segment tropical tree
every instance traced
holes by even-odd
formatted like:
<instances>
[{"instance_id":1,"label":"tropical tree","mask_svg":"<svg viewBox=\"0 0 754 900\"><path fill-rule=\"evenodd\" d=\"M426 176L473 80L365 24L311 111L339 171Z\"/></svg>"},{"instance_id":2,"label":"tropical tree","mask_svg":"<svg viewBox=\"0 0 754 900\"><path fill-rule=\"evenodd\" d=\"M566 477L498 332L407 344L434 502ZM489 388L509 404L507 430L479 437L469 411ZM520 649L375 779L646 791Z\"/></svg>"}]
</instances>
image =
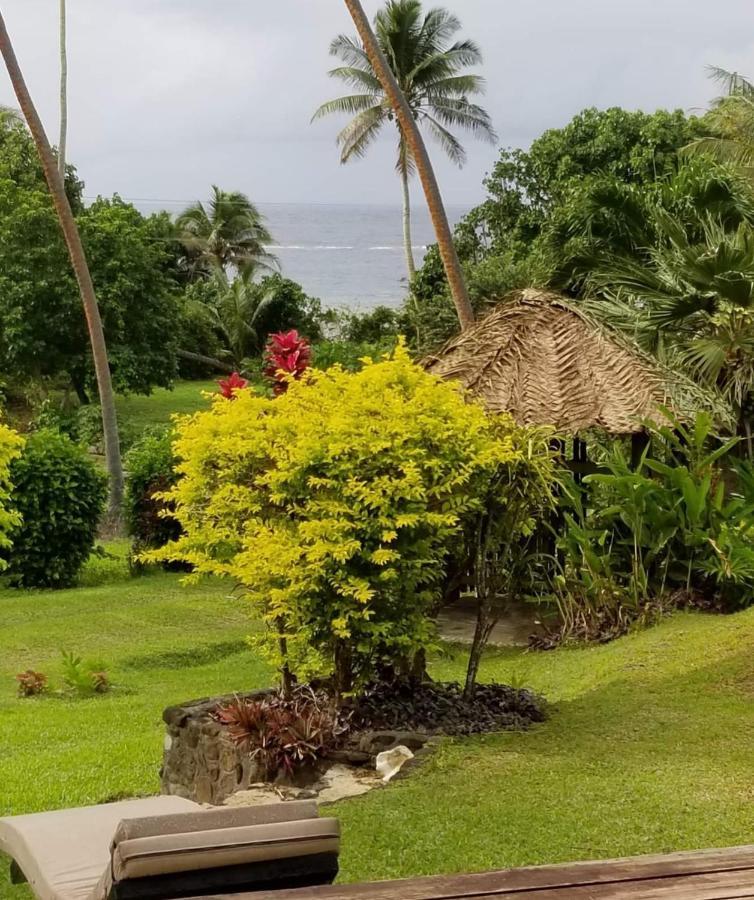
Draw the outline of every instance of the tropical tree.
<instances>
[{"instance_id":1,"label":"tropical tree","mask_svg":"<svg viewBox=\"0 0 754 900\"><path fill-rule=\"evenodd\" d=\"M724 95L716 99L706 118L712 132L712 136L700 138L690 143L685 149L686 154L711 156L721 162L732 163L754 188L754 84L738 73L711 66L710 72L713 79L724 87Z\"/></svg>"},{"instance_id":2,"label":"tropical tree","mask_svg":"<svg viewBox=\"0 0 754 900\"><path fill-rule=\"evenodd\" d=\"M448 44L460 27L458 19L442 9L433 9L422 15L420 0L390 0L375 18L375 35L359 2L345 1L357 28L359 39L339 36L331 43L331 52L347 64L331 71L331 75L362 91L321 105L314 118L333 113L357 114L338 137L343 161L362 156L385 123L396 120L398 128L397 168L403 184L404 238L409 276L415 274L410 228L409 175L416 169L421 180L462 328L474 319L435 175L419 127L420 122L459 165L466 159L462 146L449 128L460 126L490 141L496 138L487 112L469 101L467 95L483 91L483 80L476 74L459 74L463 68L481 61L480 49L469 40Z\"/></svg>"},{"instance_id":3,"label":"tropical tree","mask_svg":"<svg viewBox=\"0 0 754 900\"><path fill-rule=\"evenodd\" d=\"M249 372L249 359L260 356L270 333L296 328L310 339L322 338L322 323L327 318L318 299L307 296L300 285L275 273L255 282L249 273L230 278L219 269L209 279L190 285L186 291L186 308L183 318L189 325L184 342L179 354L182 358L222 371ZM197 353L204 345L209 347L208 352ZM211 333L211 340L206 339L206 329ZM200 340L196 340L197 326Z\"/></svg>"},{"instance_id":4,"label":"tropical tree","mask_svg":"<svg viewBox=\"0 0 754 900\"><path fill-rule=\"evenodd\" d=\"M59 11L59 38L60 60L60 127L58 149L58 166L61 178L65 179L67 133L67 60L66 33L66 0L60 0Z\"/></svg>"},{"instance_id":5,"label":"tropical tree","mask_svg":"<svg viewBox=\"0 0 754 900\"><path fill-rule=\"evenodd\" d=\"M113 525L119 523L122 509L124 481L113 389L103 328L94 288L81 240L65 188L65 183L56 164L56 160L20 69L3 17L0 12L0 49L18 102L33 138L58 217L78 284L87 324L101 405L106 459L109 481L109 514Z\"/></svg>"},{"instance_id":6,"label":"tropical tree","mask_svg":"<svg viewBox=\"0 0 754 900\"><path fill-rule=\"evenodd\" d=\"M653 227L657 237L655 245L647 250L645 258L607 255L596 264L587 282L589 288L601 296L589 309L632 334L633 338L669 363L685 366L704 384L717 388L736 411L739 433L746 435L752 453L751 415L754 396L754 230L748 221L731 230L717 217L708 214L702 219L700 236L694 235L676 219L664 211L657 210Z\"/></svg>"},{"instance_id":7,"label":"tropical tree","mask_svg":"<svg viewBox=\"0 0 754 900\"><path fill-rule=\"evenodd\" d=\"M230 274L232 270L245 273L260 269L273 270L276 266L276 259L266 248L273 241L261 213L245 194L238 192L225 192L213 184L211 198L208 204L198 202L190 206L177 218L176 225L179 239L185 248L187 265L194 278L211 278L218 272Z\"/></svg>"},{"instance_id":8,"label":"tropical tree","mask_svg":"<svg viewBox=\"0 0 754 900\"><path fill-rule=\"evenodd\" d=\"M217 271L208 285L211 293L203 303L212 324L221 337L223 348L222 355L235 371L242 370L248 357L261 352L264 344L264 335L261 328L264 311L274 299L272 292L264 290L247 275L242 275L230 280L224 272Z\"/></svg>"}]
</instances>

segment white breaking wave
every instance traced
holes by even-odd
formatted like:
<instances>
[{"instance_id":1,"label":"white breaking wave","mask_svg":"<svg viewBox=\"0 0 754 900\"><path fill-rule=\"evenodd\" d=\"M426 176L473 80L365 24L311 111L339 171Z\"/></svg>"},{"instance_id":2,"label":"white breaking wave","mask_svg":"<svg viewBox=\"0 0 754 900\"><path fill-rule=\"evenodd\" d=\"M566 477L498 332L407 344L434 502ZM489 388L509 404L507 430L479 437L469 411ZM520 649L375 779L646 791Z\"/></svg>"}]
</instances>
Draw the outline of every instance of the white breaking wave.
<instances>
[{"instance_id":1,"label":"white breaking wave","mask_svg":"<svg viewBox=\"0 0 754 900\"><path fill-rule=\"evenodd\" d=\"M283 250L303 250L307 251L316 250L351 250L355 249L354 246L348 245L269 245L266 249L274 251Z\"/></svg>"},{"instance_id":2,"label":"white breaking wave","mask_svg":"<svg viewBox=\"0 0 754 900\"><path fill-rule=\"evenodd\" d=\"M379 245L375 246L371 246L367 249L371 251L398 251L402 252L405 248L401 245ZM412 250L425 250L427 249L426 245L413 245Z\"/></svg>"}]
</instances>

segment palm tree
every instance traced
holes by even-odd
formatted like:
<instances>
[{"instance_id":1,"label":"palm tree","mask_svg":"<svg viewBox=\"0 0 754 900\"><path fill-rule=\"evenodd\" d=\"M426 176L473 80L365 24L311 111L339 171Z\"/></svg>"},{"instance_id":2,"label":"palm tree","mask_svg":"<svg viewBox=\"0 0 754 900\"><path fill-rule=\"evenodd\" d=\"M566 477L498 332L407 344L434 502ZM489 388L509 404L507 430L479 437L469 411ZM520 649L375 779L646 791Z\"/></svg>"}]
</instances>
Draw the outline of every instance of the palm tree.
<instances>
[{"instance_id":1,"label":"palm tree","mask_svg":"<svg viewBox=\"0 0 754 900\"><path fill-rule=\"evenodd\" d=\"M745 434L751 444L750 414L754 392L754 230L747 221L730 230L717 217L707 216L702 223L702 237L690 237L686 229L667 212L658 211L654 227L658 236L656 245L648 250L645 258L606 256L592 271L587 284L602 297L588 306L591 311L629 332L637 342L658 355L668 364L685 366L702 384L718 389L736 411L739 433Z\"/></svg>"},{"instance_id":2,"label":"palm tree","mask_svg":"<svg viewBox=\"0 0 754 900\"><path fill-rule=\"evenodd\" d=\"M80 292L89 334L101 405L106 459L109 478L109 513L113 527L119 526L122 508L124 482L113 390L103 327L90 273L78 230L54 155L20 69L3 17L0 12L0 53L4 59L10 80L35 144L53 200Z\"/></svg>"},{"instance_id":3,"label":"palm tree","mask_svg":"<svg viewBox=\"0 0 754 900\"><path fill-rule=\"evenodd\" d=\"M60 0L59 11L59 36L60 58L60 127L58 149L58 166L61 178L65 179L66 150L67 136L67 60L66 37L66 0Z\"/></svg>"},{"instance_id":4,"label":"palm tree","mask_svg":"<svg viewBox=\"0 0 754 900\"><path fill-rule=\"evenodd\" d=\"M732 164L754 188L754 84L736 72L732 73L720 68L710 67L711 77L725 88L724 95L716 99L706 118L715 136L701 138L688 145L683 152L690 155L708 155L720 161Z\"/></svg>"},{"instance_id":5,"label":"palm tree","mask_svg":"<svg viewBox=\"0 0 754 900\"><path fill-rule=\"evenodd\" d=\"M201 286L203 291L209 289L211 293L198 301L221 338L224 346L221 362L226 362L236 371L242 371L249 357L261 353L264 346L264 315L275 299L274 290L265 290L263 286L252 281L250 274L240 274L231 281L223 271L218 270L206 286Z\"/></svg>"},{"instance_id":6,"label":"palm tree","mask_svg":"<svg viewBox=\"0 0 754 900\"><path fill-rule=\"evenodd\" d=\"M397 122L398 134L397 168L402 180L404 208L404 238L409 276L415 271L411 244L408 178L415 168L420 176L462 327L474 320L438 187L418 124L422 124L457 164L465 162L464 148L449 129L458 125L487 140L496 140L487 112L469 101L467 95L483 91L484 82L478 75L458 73L465 67L482 61L479 49L471 40L448 44L460 27L458 20L443 9L433 9L422 16L420 0L391 0L375 17L376 36L358 0L345 0L357 29L359 40L340 35L331 45L331 52L347 63L329 74L357 88L361 92L322 104L314 118L333 113L357 114L339 135L342 162L362 156L387 121Z\"/></svg>"},{"instance_id":7,"label":"palm tree","mask_svg":"<svg viewBox=\"0 0 754 900\"><path fill-rule=\"evenodd\" d=\"M263 216L245 194L238 192L226 192L213 185L211 198L208 205L198 202L190 206L177 218L176 225L180 240L186 250L187 262L193 274L203 278L210 277L218 271L227 273L232 269L241 272L262 269L273 270L276 266L277 260L266 248L273 240L265 224Z\"/></svg>"}]
</instances>

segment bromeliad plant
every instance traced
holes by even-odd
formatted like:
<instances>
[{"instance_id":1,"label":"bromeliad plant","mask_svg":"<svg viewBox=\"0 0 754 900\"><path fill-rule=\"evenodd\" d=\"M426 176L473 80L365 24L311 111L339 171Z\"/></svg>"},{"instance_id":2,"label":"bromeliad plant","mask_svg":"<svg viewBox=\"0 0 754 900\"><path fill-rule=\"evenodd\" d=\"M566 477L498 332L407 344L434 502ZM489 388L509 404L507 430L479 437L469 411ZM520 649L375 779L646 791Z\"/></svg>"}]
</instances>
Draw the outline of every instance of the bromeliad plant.
<instances>
[{"instance_id":1,"label":"bromeliad plant","mask_svg":"<svg viewBox=\"0 0 754 900\"><path fill-rule=\"evenodd\" d=\"M214 718L226 727L231 740L259 761L267 779L274 780L279 773L291 778L300 769L316 765L327 751L335 749L347 729L347 716L333 706L332 699L323 692L316 692L307 686L298 686L286 697L276 694L260 699L250 699L239 697L217 710Z\"/></svg>"},{"instance_id":2,"label":"bromeliad plant","mask_svg":"<svg viewBox=\"0 0 754 900\"><path fill-rule=\"evenodd\" d=\"M405 347L399 346L393 355L352 374L337 368L289 381L287 391L273 400L246 389L231 404L218 397L211 409L180 422L175 447L180 478L168 495L184 533L178 540L153 554L151 558L181 560L194 567L193 578L207 573L228 576L239 582L268 627L263 646L290 688L292 670L301 679L334 673L337 692L347 694L374 677L382 666L395 666L432 646L436 635L430 617L440 594L446 561L469 519L481 509L498 468L518 460L523 452L510 417L491 418L456 385L439 380L411 361Z\"/></svg>"}]
</instances>

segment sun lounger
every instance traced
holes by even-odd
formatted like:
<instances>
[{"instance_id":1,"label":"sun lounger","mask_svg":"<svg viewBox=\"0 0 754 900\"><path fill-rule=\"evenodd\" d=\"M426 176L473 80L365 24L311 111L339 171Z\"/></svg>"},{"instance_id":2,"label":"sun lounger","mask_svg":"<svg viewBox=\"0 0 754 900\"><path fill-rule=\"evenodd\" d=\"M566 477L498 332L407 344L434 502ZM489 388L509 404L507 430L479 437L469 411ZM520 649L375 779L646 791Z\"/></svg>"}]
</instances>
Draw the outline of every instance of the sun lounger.
<instances>
[{"instance_id":1,"label":"sun lounger","mask_svg":"<svg viewBox=\"0 0 754 900\"><path fill-rule=\"evenodd\" d=\"M12 870L16 881L28 881L38 900L167 900L211 894L301 887L330 883L338 872L339 827L335 819L319 819L315 802L291 802L248 808L220 808L209 810L183 798L164 796L89 807L4 818L0 818L0 851L12 858Z\"/></svg>"}]
</instances>

